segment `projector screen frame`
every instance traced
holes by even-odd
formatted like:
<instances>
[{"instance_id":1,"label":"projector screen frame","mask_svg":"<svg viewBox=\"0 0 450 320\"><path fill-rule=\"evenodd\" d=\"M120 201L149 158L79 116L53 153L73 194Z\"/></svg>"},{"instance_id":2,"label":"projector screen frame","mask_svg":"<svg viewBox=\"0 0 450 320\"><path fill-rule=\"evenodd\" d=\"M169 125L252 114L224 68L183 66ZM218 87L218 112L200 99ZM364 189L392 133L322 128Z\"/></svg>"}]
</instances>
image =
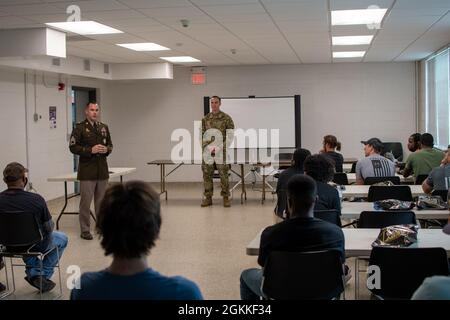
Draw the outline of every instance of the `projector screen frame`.
<instances>
[{"instance_id":1,"label":"projector screen frame","mask_svg":"<svg viewBox=\"0 0 450 320\"><path fill-rule=\"evenodd\" d=\"M254 96L240 97L221 97L221 100L232 99L268 99L275 98L273 99L280 98L293 98L294 102L295 128L295 147L292 148L301 148L301 95L294 95L292 96L270 96L268 97L264 96L258 97ZM204 96L203 100L204 108L204 117L210 112L210 96ZM282 149L284 148L279 148Z\"/></svg>"}]
</instances>

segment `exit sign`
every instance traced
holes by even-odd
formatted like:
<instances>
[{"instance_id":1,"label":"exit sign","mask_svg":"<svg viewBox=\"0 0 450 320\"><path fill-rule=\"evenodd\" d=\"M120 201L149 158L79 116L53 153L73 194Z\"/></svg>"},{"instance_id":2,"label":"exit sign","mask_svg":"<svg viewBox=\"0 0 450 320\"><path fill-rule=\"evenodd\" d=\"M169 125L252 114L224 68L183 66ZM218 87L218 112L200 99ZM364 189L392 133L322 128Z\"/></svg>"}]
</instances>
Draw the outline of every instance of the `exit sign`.
<instances>
[{"instance_id":1,"label":"exit sign","mask_svg":"<svg viewBox=\"0 0 450 320\"><path fill-rule=\"evenodd\" d=\"M204 73L192 73L191 76L191 84L196 85L204 85L206 82L206 74Z\"/></svg>"}]
</instances>

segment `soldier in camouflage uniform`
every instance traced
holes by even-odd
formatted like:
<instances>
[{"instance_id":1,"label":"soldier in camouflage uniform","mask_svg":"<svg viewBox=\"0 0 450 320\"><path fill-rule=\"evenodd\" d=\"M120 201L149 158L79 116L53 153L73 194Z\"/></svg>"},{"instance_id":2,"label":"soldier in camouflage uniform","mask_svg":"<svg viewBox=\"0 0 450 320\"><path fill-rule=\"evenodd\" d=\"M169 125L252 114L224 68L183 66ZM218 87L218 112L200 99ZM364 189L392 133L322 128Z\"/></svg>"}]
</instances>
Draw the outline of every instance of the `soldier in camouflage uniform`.
<instances>
[{"instance_id":1,"label":"soldier in camouflage uniform","mask_svg":"<svg viewBox=\"0 0 450 320\"><path fill-rule=\"evenodd\" d=\"M227 137L227 130L234 130L234 124L232 118L228 115L220 110L221 98L217 96L213 96L210 101L212 111L202 119L202 138L203 136L202 146L204 151L203 155L204 155L202 166L204 185L204 198L201 204L202 207L212 206L213 184L212 178L215 168L219 172L221 184L221 195L223 198L223 203L224 207L230 207L231 204L229 198L230 194L229 189L229 183L228 178L229 166L226 162L226 141L231 142L232 132L228 131L228 140ZM204 134L208 129L217 129L221 134L224 141L214 143L214 137L208 138L205 139ZM205 161L205 153L209 154L216 159L212 164ZM211 145L211 143L220 145L218 147ZM223 158L219 159L222 154Z\"/></svg>"},{"instance_id":2,"label":"soldier in camouflage uniform","mask_svg":"<svg viewBox=\"0 0 450 320\"><path fill-rule=\"evenodd\" d=\"M107 157L112 151L113 147L109 130L107 125L98 121L99 108L96 103L88 103L85 109L86 119L76 125L72 133L70 141L70 151L74 154L79 155L79 162L77 179L80 181L80 197L79 216L81 232L81 238L88 240L92 240L93 238L90 232L90 205L94 197L95 211L97 215L100 204L108 185L109 173L107 161Z\"/></svg>"}]
</instances>

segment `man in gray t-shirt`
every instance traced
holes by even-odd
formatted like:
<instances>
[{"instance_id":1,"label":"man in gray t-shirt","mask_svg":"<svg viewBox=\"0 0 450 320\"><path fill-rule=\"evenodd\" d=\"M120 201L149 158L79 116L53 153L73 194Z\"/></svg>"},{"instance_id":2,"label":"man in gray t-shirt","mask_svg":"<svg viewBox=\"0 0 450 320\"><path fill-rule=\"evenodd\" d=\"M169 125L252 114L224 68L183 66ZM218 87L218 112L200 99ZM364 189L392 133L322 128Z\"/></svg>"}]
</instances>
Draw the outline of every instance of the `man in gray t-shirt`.
<instances>
[{"instance_id":1,"label":"man in gray t-shirt","mask_svg":"<svg viewBox=\"0 0 450 320\"><path fill-rule=\"evenodd\" d=\"M366 141L361 141L364 145L365 158L361 159L357 162L355 171L356 173L356 184L364 185L364 179L368 177L380 177L395 176L395 164L390 160L380 155L383 149L383 145L379 138L372 138Z\"/></svg>"},{"instance_id":2,"label":"man in gray t-shirt","mask_svg":"<svg viewBox=\"0 0 450 320\"><path fill-rule=\"evenodd\" d=\"M422 185L422 189L423 189L425 193L430 193L434 190L448 190L450 186L450 145L443 160L442 161L442 165L433 169L432 170L427 179L425 179Z\"/></svg>"}]
</instances>

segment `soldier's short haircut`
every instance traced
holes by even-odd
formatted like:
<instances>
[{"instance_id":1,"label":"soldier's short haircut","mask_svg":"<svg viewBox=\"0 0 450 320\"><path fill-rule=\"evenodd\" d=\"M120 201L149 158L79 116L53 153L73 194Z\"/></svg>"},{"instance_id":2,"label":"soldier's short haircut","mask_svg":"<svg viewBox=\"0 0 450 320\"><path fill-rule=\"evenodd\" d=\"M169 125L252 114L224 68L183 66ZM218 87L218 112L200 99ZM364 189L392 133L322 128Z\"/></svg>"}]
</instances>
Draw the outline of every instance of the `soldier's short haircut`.
<instances>
[{"instance_id":1,"label":"soldier's short haircut","mask_svg":"<svg viewBox=\"0 0 450 320\"><path fill-rule=\"evenodd\" d=\"M101 203L97 220L97 231L101 237L101 243L106 255L112 254L116 257L123 258L137 258L149 253L159 235L161 225L160 204L159 195L147 184L141 181L131 181L121 184L117 184L112 186L107 190Z\"/></svg>"},{"instance_id":2,"label":"soldier's short haircut","mask_svg":"<svg viewBox=\"0 0 450 320\"><path fill-rule=\"evenodd\" d=\"M219 100L219 102L221 102L221 98L219 96L215 95L211 97L211 99L215 98Z\"/></svg>"},{"instance_id":3,"label":"soldier's short haircut","mask_svg":"<svg viewBox=\"0 0 450 320\"><path fill-rule=\"evenodd\" d=\"M87 109L88 108L90 104L94 104L97 105L99 104L95 101L91 101L87 103L85 107Z\"/></svg>"}]
</instances>

